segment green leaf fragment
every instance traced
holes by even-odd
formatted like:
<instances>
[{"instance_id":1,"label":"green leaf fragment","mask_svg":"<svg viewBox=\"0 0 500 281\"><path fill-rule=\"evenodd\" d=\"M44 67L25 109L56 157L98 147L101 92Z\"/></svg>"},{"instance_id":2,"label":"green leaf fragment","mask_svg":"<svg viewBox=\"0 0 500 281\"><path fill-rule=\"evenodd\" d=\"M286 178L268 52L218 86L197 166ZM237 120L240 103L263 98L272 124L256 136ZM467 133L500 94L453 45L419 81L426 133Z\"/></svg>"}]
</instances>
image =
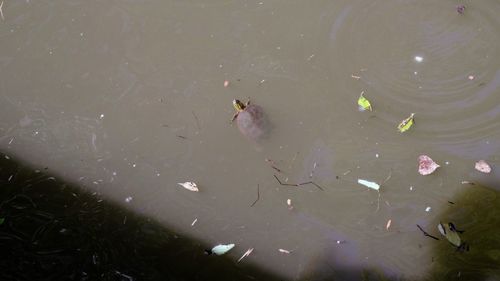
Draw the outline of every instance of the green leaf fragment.
<instances>
[{"instance_id":1,"label":"green leaf fragment","mask_svg":"<svg viewBox=\"0 0 500 281\"><path fill-rule=\"evenodd\" d=\"M402 121L401 122L398 126L397 128L401 133L406 131L410 129L414 123L414 117L415 113L411 113L411 115L407 118Z\"/></svg>"},{"instance_id":2,"label":"green leaf fragment","mask_svg":"<svg viewBox=\"0 0 500 281\"><path fill-rule=\"evenodd\" d=\"M367 110L372 111L372 108L370 103L368 99L367 99L363 96L364 92L361 92L360 96L358 100L358 104L359 108L360 111L364 111Z\"/></svg>"},{"instance_id":3,"label":"green leaf fragment","mask_svg":"<svg viewBox=\"0 0 500 281\"><path fill-rule=\"evenodd\" d=\"M5 219L6 218L0 218L0 225L2 225L4 223Z\"/></svg>"}]
</instances>

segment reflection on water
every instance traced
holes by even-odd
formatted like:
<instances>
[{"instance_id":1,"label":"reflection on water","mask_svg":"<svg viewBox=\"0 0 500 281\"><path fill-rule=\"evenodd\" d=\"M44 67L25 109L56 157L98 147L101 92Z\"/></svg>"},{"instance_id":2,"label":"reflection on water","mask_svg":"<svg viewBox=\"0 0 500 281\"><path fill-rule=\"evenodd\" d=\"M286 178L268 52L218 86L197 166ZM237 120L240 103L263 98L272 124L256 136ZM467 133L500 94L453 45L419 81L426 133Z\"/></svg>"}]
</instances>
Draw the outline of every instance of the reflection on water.
<instances>
[{"instance_id":1,"label":"reflection on water","mask_svg":"<svg viewBox=\"0 0 500 281\"><path fill-rule=\"evenodd\" d=\"M367 268L366 279L379 273L387 276L420 279L437 270L430 260L436 255L427 240L415 243L422 236L415 224L430 226L449 209L448 202L463 192L462 181L480 182L499 190L500 120L499 2L495 1L467 2L463 14L458 13L454 1L229 1L100 1L5 1L3 8L5 20L0 22L0 149L40 169L47 167L55 175L128 210L167 225L181 235L202 241L207 245L232 242L237 246L226 257L235 260L250 247L256 250L244 261L290 280L341 272L355 279ZM267 139L257 142L248 141L231 122L232 100L248 98L262 107L273 126ZM417 157L422 154L430 155L442 167L428 177L417 174ZM405 134L397 133L396 125L415 111L415 125ZM373 105L373 112L358 112L356 102L362 90ZM481 158L493 165L492 174L480 174L472 167ZM464 265L490 270L489 261L479 258L473 262L464 258ZM289 183L315 182L325 190L309 185L295 187L279 185L274 175ZM178 187L177 182L196 181L201 192L190 192ZM358 178L382 184L379 193L357 184ZM447 265L450 276L458 271L454 265ZM260 199L252 208L258 185ZM292 254L284 255L279 248L293 250ZM294 210L288 210L287 199L293 201ZM33 219L45 221L37 214Z\"/></svg>"}]
</instances>

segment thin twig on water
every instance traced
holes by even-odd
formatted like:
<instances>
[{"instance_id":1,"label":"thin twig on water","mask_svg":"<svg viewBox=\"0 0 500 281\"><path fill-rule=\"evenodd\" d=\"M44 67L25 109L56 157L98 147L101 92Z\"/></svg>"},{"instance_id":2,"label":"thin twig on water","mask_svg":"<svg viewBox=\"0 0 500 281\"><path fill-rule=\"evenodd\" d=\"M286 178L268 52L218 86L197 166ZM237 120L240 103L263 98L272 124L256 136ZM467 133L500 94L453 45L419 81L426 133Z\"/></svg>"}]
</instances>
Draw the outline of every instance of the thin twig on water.
<instances>
[{"instance_id":1,"label":"thin twig on water","mask_svg":"<svg viewBox=\"0 0 500 281\"><path fill-rule=\"evenodd\" d=\"M198 130L201 130L201 126L200 125L199 120L194 111L192 111L192 113L195 119Z\"/></svg>"},{"instance_id":2,"label":"thin twig on water","mask_svg":"<svg viewBox=\"0 0 500 281\"><path fill-rule=\"evenodd\" d=\"M0 16L2 20L6 20L4 18L2 7L3 8L4 1L3 0L0 4Z\"/></svg>"},{"instance_id":3,"label":"thin twig on water","mask_svg":"<svg viewBox=\"0 0 500 281\"><path fill-rule=\"evenodd\" d=\"M380 191L378 191L378 192L377 207L376 212L378 212L380 208Z\"/></svg>"},{"instance_id":4,"label":"thin twig on water","mask_svg":"<svg viewBox=\"0 0 500 281\"><path fill-rule=\"evenodd\" d=\"M431 235L424 230L423 229L422 227L417 224L417 227L421 230L425 237L426 236L436 240L440 240L440 239L436 237Z\"/></svg>"},{"instance_id":5,"label":"thin twig on water","mask_svg":"<svg viewBox=\"0 0 500 281\"><path fill-rule=\"evenodd\" d=\"M273 169L280 173L282 173L282 170L276 167L275 163L272 159L266 158L265 161L268 162Z\"/></svg>"},{"instance_id":6,"label":"thin twig on water","mask_svg":"<svg viewBox=\"0 0 500 281\"><path fill-rule=\"evenodd\" d=\"M289 169L291 169L293 164L294 164L295 161L299 153L300 152L296 152L293 157L289 164L288 170Z\"/></svg>"},{"instance_id":7,"label":"thin twig on water","mask_svg":"<svg viewBox=\"0 0 500 281\"><path fill-rule=\"evenodd\" d=\"M277 181L278 181L280 185L289 186L293 186L297 187L298 185L296 184L282 183L276 175L273 175Z\"/></svg>"},{"instance_id":8,"label":"thin twig on water","mask_svg":"<svg viewBox=\"0 0 500 281\"><path fill-rule=\"evenodd\" d=\"M260 198L260 190L259 192L260 188L258 183L257 188L257 199L251 204L251 208L252 207L257 203Z\"/></svg>"},{"instance_id":9,"label":"thin twig on water","mask_svg":"<svg viewBox=\"0 0 500 281\"><path fill-rule=\"evenodd\" d=\"M311 181L306 182L297 184L282 183L276 175L273 175L280 185L287 186L293 186L298 187L304 185L311 184L315 186L321 190L324 191L324 189L322 187L315 183Z\"/></svg>"},{"instance_id":10,"label":"thin twig on water","mask_svg":"<svg viewBox=\"0 0 500 281\"><path fill-rule=\"evenodd\" d=\"M311 172L310 173L309 177L312 178L314 174L314 172L317 166L317 164L318 163L314 162L313 168Z\"/></svg>"},{"instance_id":11,"label":"thin twig on water","mask_svg":"<svg viewBox=\"0 0 500 281\"><path fill-rule=\"evenodd\" d=\"M309 181L307 182L302 183L296 185L298 186L303 186L301 185L311 184L315 186L321 190L324 191L324 189L320 186L312 181Z\"/></svg>"},{"instance_id":12,"label":"thin twig on water","mask_svg":"<svg viewBox=\"0 0 500 281\"><path fill-rule=\"evenodd\" d=\"M383 181L381 185L383 185L388 181L391 179L392 175L392 168L391 168L388 175L384 181Z\"/></svg>"},{"instance_id":13,"label":"thin twig on water","mask_svg":"<svg viewBox=\"0 0 500 281\"><path fill-rule=\"evenodd\" d=\"M177 135L177 137L183 139L187 139L187 137L181 135Z\"/></svg>"}]
</instances>

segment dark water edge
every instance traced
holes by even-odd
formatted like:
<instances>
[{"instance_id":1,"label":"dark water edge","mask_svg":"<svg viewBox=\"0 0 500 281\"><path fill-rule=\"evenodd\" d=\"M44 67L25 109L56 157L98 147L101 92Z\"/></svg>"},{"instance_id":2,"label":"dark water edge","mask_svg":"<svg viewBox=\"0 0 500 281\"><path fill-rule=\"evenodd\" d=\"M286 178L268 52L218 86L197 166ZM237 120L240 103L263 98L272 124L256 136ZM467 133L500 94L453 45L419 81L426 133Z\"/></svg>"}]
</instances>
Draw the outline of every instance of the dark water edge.
<instances>
[{"instance_id":1,"label":"dark water edge","mask_svg":"<svg viewBox=\"0 0 500 281\"><path fill-rule=\"evenodd\" d=\"M1 153L0 158L0 218L5 219L0 226L0 280L224 280L286 280L253 266L221 256L205 255L204 250L211 247L201 242L183 237L153 220L125 209L83 189L55 178L45 169L37 170ZM430 239L423 239L414 243L436 243L433 270L425 280L500 280L500 197L495 190L477 186L455 201L449 212L442 215L443 219L449 219L468 229L464 237L472 245L469 253L459 253L444 241L436 242ZM388 277L375 269L345 269L337 268L305 276L300 280L409 280L404 278Z\"/></svg>"},{"instance_id":2,"label":"dark water edge","mask_svg":"<svg viewBox=\"0 0 500 281\"><path fill-rule=\"evenodd\" d=\"M180 236L151 219L133 213L96 195L83 191L75 186L53 178L48 171L40 171L1 155L0 160L0 218L6 219L0 226L0 280L188 280L280 280L275 276L243 263L239 264L222 256L208 256L203 251L210 246Z\"/></svg>"}]
</instances>

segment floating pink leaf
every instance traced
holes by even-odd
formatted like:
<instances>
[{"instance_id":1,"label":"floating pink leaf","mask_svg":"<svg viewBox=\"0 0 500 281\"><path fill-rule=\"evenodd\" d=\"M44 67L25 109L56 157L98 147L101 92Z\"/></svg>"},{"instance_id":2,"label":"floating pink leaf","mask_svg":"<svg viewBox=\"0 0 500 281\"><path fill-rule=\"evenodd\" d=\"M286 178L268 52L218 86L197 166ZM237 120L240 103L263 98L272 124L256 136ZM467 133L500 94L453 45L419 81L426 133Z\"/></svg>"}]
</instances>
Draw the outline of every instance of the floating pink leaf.
<instances>
[{"instance_id":1,"label":"floating pink leaf","mask_svg":"<svg viewBox=\"0 0 500 281\"><path fill-rule=\"evenodd\" d=\"M475 169L481 172L485 173L489 173L491 172L491 168L488 163L483 160L479 160L481 161L476 162L475 167Z\"/></svg>"},{"instance_id":2,"label":"floating pink leaf","mask_svg":"<svg viewBox=\"0 0 500 281\"><path fill-rule=\"evenodd\" d=\"M440 165L439 165L432 160L429 156L425 155L421 155L418 157L419 163L419 168L418 170L421 175L428 175L434 172Z\"/></svg>"}]
</instances>

